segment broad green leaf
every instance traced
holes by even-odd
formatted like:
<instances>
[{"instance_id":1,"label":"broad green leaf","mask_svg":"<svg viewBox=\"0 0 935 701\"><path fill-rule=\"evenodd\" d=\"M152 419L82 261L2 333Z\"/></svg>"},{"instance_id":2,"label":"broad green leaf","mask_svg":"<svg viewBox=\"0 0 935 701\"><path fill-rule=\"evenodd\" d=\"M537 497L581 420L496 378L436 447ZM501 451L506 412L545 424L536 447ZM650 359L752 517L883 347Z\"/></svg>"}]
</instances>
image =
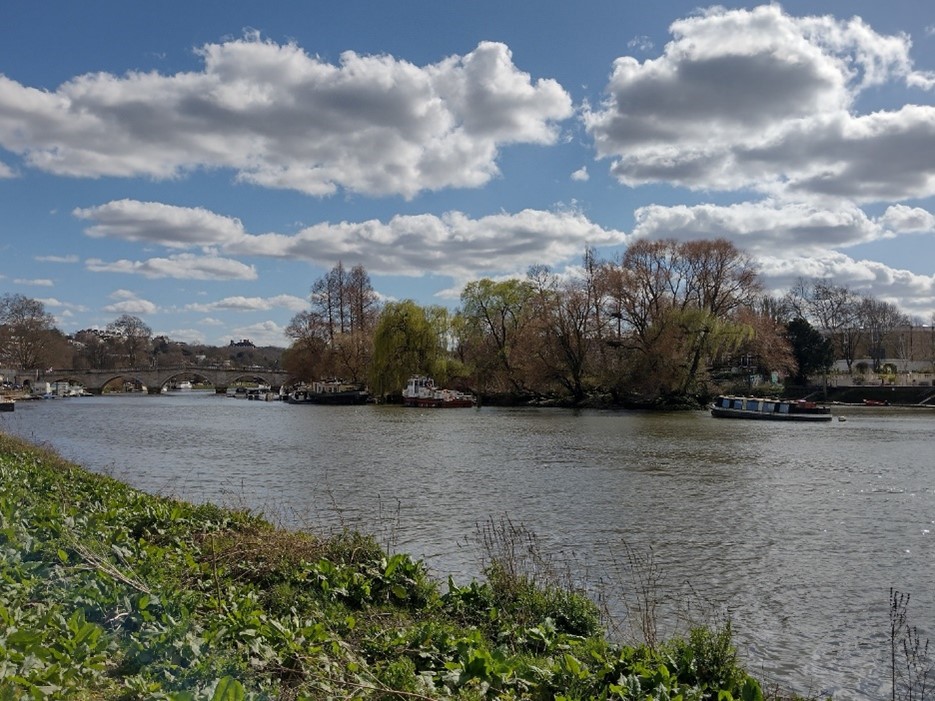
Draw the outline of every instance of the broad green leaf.
<instances>
[{"instance_id":1,"label":"broad green leaf","mask_svg":"<svg viewBox=\"0 0 935 701\"><path fill-rule=\"evenodd\" d=\"M210 701L243 701L246 696L244 688L239 681L229 676L224 676L219 682Z\"/></svg>"}]
</instances>

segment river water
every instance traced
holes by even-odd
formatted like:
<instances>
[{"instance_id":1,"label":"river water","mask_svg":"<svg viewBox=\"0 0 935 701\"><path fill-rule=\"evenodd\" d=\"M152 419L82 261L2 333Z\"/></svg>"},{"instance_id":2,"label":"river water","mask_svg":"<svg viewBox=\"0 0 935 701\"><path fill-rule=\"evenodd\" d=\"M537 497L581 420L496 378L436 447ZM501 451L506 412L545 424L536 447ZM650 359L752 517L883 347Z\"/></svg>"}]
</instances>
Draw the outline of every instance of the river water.
<instances>
[{"instance_id":1,"label":"river water","mask_svg":"<svg viewBox=\"0 0 935 701\"><path fill-rule=\"evenodd\" d=\"M282 525L323 530L348 526L371 532L387 547L424 559L432 574L464 583L480 573L484 557L479 525L508 521L536 535L539 552L605 599L626 637L626 611L641 601L633 592L641 581L657 598L660 636L682 631L691 623L731 620L741 659L756 676L802 693L845 699L889 698L889 588L910 594L909 619L923 637L935 636L935 480L931 443L935 414L922 410L841 408L842 420L820 425L716 420L704 412L656 413L490 408L441 411L372 406L330 407L238 400L199 391L156 396L131 395L17 403L15 413L0 415L0 429L51 446L70 459L154 493L248 508Z\"/></svg>"}]
</instances>

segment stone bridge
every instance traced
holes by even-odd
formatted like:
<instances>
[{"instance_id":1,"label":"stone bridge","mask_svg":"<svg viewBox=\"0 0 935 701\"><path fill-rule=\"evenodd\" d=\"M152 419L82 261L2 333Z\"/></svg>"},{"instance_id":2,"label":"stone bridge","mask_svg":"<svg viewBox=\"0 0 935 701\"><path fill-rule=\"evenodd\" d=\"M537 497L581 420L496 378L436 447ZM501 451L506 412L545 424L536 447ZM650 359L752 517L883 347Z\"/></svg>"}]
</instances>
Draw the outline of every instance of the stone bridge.
<instances>
[{"instance_id":1,"label":"stone bridge","mask_svg":"<svg viewBox=\"0 0 935 701\"><path fill-rule=\"evenodd\" d=\"M224 393L230 385L250 382L266 384L275 389L289 384L290 378L289 374L281 370L256 367L244 367L238 368L220 367L177 366L175 367L129 368L94 370L52 369L38 373L37 381L53 383L59 381L82 385L89 393L100 394L105 386L116 381L131 382L146 386L150 394L159 394L162 388L176 380L191 379L212 384L218 393Z\"/></svg>"}]
</instances>

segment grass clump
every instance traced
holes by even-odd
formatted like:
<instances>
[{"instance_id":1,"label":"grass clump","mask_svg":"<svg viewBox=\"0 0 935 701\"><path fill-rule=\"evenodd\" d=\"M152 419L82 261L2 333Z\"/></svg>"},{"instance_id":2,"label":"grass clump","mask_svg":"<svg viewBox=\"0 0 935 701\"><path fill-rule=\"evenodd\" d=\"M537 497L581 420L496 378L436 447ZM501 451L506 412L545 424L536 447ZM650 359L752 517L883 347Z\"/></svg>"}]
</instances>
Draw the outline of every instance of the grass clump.
<instances>
[{"instance_id":1,"label":"grass clump","mask_svg":"<svg viewBox=\"0 0 935 701\"><path fill-rule=\"evenodd\" d=\"M254 514L146 495L108 477L91 474L47 451L0 434L0 699L162 699L173 701L264 699L602 699L671 698L757 701L760 685L738 667L730 641L730 629L693 633L689 640L651 648L618 646L607 641L599 627L598 609L583 593L558 576L528 547L531 534L506 522L489 530L487 580L458 587L452 581L444 595L420 563L403 554L386 554L371 537L348 531L328 537L276 529Z\"/></svg>"}]
</instances>

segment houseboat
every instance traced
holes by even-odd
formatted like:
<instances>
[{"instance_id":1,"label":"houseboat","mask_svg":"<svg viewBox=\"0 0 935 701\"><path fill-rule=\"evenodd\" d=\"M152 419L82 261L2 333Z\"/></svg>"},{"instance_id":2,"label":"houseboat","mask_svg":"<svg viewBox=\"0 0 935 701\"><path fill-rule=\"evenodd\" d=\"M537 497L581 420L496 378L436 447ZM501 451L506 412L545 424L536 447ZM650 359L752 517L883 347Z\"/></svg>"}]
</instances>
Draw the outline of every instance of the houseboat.
<instances>
[{"instance_id":1,"label":"houseboat","mask_svg":"<svg viewBox=\"0 0 935 701\"><path fill-rule=\"evenodd\" d=\"M315 382L310 386L302 386L293 390L285 396L286 403L295 404L357 405L366 403L369 398L369 393L356 385L334 380L333 381Z\"/></svg>"},{"instance_id":2,"label":"houseboat","mask_svg":"<svg viewBox=\"0 0 935 701\"><path fill-rule=\"evenodd\" d=\"M744 397L723 395L717 397L710 407L711 415L717 418L816 422L831 421L832 417L830 408L810 401L800 400L796 401L754 397Z\"/></svg>"}]
</instances>

